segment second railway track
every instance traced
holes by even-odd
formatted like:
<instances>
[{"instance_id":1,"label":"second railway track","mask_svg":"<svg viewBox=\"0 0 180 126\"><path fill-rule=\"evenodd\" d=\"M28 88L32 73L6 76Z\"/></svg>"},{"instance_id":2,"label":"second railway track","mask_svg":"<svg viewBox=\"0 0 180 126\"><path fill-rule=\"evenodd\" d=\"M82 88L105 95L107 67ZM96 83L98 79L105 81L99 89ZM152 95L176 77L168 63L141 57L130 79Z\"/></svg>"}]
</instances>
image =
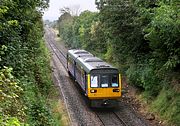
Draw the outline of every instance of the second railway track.
<instances>
[{"instance_id":1,"label":"second railway track","mask_svg":"<svg viewBox=\"0 0 180 126\"><path fill-rule=\"evenodd\" d=\"M60 61L65 69L67 70L67 65L66 67L67 62L66 57L67 54L66 54L59 49L55 43L51 41L52 42L48 42L49 46L50 46L54 53Z\"/></svg>"}]
</instances>

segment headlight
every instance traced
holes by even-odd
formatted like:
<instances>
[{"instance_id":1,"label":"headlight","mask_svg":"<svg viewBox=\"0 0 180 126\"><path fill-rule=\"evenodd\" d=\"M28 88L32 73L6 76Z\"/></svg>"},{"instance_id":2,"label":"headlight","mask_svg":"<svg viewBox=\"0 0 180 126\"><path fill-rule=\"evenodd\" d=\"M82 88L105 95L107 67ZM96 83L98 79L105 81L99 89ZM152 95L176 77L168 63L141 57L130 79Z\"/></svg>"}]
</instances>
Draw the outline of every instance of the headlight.
<instances>
[{"instance_id":1,"label":"headlight","mask_svg":"<svg viewBox=\"0 0 180 126\"><path fill-rule=\"evenodd\" d=\"M121 90L117 89L113 89L113 92L119 92Z\"/></svg>"},{"instance_id":2,"label":"headlight","mask_svg":"<svg viewBox=\"0 0 180 126\"><path fill-rule=\"evenodd\" d=\"M92 93L96 93L98 91L94 89L91 89L90 92Z\"/></svg>"}]
</instances>

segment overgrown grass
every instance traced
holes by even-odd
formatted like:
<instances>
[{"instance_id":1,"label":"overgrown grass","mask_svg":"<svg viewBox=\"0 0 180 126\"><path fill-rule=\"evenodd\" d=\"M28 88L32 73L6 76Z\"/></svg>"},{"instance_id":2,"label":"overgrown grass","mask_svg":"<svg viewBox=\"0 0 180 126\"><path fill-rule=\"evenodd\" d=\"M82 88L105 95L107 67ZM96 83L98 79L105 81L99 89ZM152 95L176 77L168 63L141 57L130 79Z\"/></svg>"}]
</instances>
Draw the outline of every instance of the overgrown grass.
<instances>
[{"instance_id":1,"label":"overgrown grass","mask_svg":"<svg viewBox=\"0 0 180 126\"><path fill-rule=\"evenodd\" d=\"M152 102L151 107L150 107L152 111L157 113L159 116L165 120L170 124L174 124L178 126L180 125L180 94L175 91L171 88L167 89L168 88L163 88L157 98Z\"/></svg>"},{"instance_id":2,"label":"overgrown grass","mask_svg":"<svg viewBox=\"0 0 180 126\"><path fill-rule=\"evenodd\" d=\"M154 66L145 64L140 66L136 65L131 65L129 69L126 72L127 77L130 84L134 85L140 89L141 89L141 94L140 94L145 101L149 103L148 105L149 107L149 112L155 112L161 119L165 120L165 122L170 124L171 125L180 125L180 94L178 90L179 84L178 79L179 81L178 77L174 77L177 75L173 75L175 82L171 81L170 77L169 76L159 77L158 73L154 70L155 68Z\"/></svg>"},{"instance_id":3,"label":"overgrown grass","mask_svg":"<svg viewBox=\"0 0 180 126\"><path fill-rule=\"evenodd\" d=\"M69 125L69 119L65 108L64 107L63 102L60 100L59 91L57 88L57 86L56 88L55 86L51 89L50 94L48 98L48 103L51 109L53 118L55 119L54 122L55 120L55 125L59 126L63 125L61 126L65 126Z\"/></svg>"}]
</instances>

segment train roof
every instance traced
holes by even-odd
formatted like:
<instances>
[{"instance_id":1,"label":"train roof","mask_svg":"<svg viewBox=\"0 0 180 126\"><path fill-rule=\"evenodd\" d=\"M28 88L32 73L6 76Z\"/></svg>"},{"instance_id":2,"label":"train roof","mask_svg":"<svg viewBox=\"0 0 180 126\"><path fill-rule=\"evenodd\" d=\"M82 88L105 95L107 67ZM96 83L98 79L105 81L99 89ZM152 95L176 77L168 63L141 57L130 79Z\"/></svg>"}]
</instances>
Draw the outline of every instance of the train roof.
<instances>
[{"instance_id":1,"label":"train roof","mask_svg":"<svg viewBox=\"0 0 180 126\"><path fill-rule=\"evenodd\" d=\"M81 50L73 49L68 51L68 55L72 58L88 73L91 73L89 72L93 70L108 69L112 69L117 70L117 69L106 62L105 62L101 59L97 57L96 57L92 54L85 50Z\"/></svg>"}]
</instances>

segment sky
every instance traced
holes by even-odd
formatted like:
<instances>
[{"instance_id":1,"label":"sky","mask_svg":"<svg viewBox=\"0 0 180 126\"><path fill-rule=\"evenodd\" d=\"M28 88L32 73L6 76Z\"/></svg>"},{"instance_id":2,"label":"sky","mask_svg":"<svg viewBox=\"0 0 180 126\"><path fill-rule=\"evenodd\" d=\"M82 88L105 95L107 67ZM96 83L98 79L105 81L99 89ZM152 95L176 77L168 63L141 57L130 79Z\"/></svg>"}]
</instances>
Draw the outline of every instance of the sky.
<instances>
[{"instance_id":1,"label":"sky","mask_svg":"<svg viewBox=\"0 0 180 126\"><path fill-rule=\"evenodd\" d=\"M81 12L85 10L89 10L95 12L93 11L97 11L95 3L95 0L50 0L50 5L49 3L50 7L44 12L43 19L46 20L51 20L49 21L57 20L60 15L60 8L66 7L73 8L75 9L73 10L78 10L75 8L79 8L79 9Z\"/></svg>"}]
</instances>

